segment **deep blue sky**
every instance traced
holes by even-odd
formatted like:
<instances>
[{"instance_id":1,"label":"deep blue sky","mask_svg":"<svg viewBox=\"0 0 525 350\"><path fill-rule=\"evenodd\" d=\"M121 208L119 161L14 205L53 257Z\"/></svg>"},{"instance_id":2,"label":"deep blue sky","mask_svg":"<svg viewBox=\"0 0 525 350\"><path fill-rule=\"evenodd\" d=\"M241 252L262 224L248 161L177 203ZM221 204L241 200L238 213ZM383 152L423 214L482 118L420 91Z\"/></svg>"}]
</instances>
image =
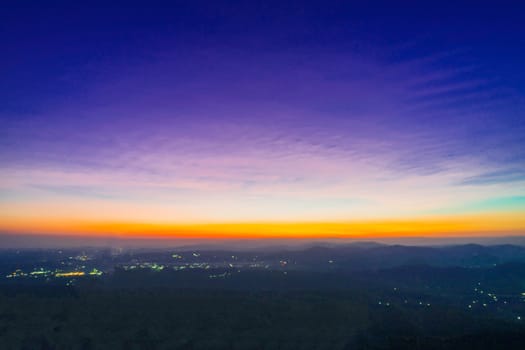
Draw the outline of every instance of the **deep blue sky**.
<instances>
[{"instance_id":1,"label":"deep blue sky","mask_svg":"<svg viewBox=\"0 0 525 350\"><path fill-rule=\"evenodd\" d=\"M0 32L2 77L0 92L3 97L2 110L20 111L33 109L50 98L63 98L64 94L81 91L84 85L104 74L114 65L145 60L156 53L168 50L190 50L198 48L218 48L245 51L255 55L261 52L295 50L317 50L362 52L394 61L456 50L462 51L464 56L471 57L495 78L504 80L506 84L524 94L525 28L523 21L525 4L499 2L485 3L477 1L466 2L324 1L182 1L150 2L128 1L110 6L94 5L90 2L52 1L5 1L2 6L0 16Z\"/></svg>"}]
</instances>

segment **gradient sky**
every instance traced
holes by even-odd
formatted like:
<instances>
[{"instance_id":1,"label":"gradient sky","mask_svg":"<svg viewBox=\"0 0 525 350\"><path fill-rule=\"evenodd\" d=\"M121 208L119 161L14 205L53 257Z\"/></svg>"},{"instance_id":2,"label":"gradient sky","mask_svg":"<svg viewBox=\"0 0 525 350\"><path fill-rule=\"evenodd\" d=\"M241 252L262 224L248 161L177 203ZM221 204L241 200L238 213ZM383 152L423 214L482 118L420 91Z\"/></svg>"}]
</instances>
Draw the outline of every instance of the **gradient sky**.
<instances>
[{"instance_id":1,"label":"gradient sky","mask_svg":"<svg viewBox=\"0 0 525 350\"><path fill-rule=\"evenodd\" d=\"M214 1L128 2L111 7L73 2L2 3L0 13L0 230L4 232L117 234L219 237L397 235L453 234L496 235L525 233L525 6L495 2L490 6L477 2L459 4L387 2L360 2Z\"/></svg>"}]
</instances>

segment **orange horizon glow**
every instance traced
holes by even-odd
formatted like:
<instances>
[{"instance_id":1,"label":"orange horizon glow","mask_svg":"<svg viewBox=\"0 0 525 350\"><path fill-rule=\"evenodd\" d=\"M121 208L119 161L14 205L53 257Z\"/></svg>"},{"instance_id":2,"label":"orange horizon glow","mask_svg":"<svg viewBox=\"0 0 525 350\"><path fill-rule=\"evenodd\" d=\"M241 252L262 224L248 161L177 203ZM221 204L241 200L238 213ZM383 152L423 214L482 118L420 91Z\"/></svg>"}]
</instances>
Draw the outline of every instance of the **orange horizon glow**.
<instances>
[{"instance_id":1,"label":"orange horizon glow","mask_svg":"<svg viewBox=\"0 0 525 350\"><path fill-rule=\"evenodd\" d=\"M4 219L0 226L0 230L13 234L31 233L42 234L54 234L68 236L79 236L83 235L95 237L112 236L127 238L239 239L261 239L288 238L307 239L330 238L386 238L409 237L448 237L495 236L504 233L510 235L522 235L525 231L525 216L518 212L516 213L452 216L439 216L409 219L386 219L343 221L314 221L288 222L284 221L262 222L234 222L188 223L132 222L43 219L26 221L19 218Z\"/></svg>"}]
</instances>

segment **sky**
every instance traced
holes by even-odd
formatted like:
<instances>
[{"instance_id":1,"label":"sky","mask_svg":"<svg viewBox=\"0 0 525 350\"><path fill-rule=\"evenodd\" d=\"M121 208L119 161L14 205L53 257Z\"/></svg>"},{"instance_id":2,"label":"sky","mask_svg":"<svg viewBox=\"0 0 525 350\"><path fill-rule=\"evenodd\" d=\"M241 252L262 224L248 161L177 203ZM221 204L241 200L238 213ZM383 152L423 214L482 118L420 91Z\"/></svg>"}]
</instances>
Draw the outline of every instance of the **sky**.
<instances>
[{"instance_id":1,"label":"sky","mask_svg":"<svg viewBox=\"0 0 525 350\"><path fill-rule=\"evenodd\" d=\"M435 2L261 1L215 1L127 2L120 4L27 1L2 3L0 18L0 232L13 234L116 235L125 237L218 238L448 236L525 235L525 27L522 20L525 6L510 3L456 2L449 4Z\"/></svg>"}]
</instances>

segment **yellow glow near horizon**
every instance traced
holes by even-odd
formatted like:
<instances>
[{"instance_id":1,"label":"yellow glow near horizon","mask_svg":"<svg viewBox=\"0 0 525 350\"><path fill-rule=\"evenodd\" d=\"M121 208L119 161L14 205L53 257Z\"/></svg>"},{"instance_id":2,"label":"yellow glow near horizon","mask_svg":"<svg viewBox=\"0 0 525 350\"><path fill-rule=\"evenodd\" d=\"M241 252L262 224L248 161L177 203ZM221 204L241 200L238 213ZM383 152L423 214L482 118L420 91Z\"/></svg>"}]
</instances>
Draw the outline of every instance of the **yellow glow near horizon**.
<instances>
[{"instance_id":1,"label":"yellow glow near horizon","mask_svg":"<svg viewBox=\"0 0 525 350\"><path fill-rule=\"evenodd\" d=\"M26 221L14 218L2 221L0 229L7 232L15 233L37 233L71 235L108 236L151 238L207 238L220 239L239 238L246 239L269 238L339 238L368 237L372 238L425 236L429 237L460 236L488 236L502 234L519 235L525 233L525 217L520 212L495 214L452 216L439 216L409 219L384 219L337 222L241 222L219 223L189 223L183 224L154 222L150 223L138 222L96 221L45 219Z\"/></svg>"}]
</instances>

